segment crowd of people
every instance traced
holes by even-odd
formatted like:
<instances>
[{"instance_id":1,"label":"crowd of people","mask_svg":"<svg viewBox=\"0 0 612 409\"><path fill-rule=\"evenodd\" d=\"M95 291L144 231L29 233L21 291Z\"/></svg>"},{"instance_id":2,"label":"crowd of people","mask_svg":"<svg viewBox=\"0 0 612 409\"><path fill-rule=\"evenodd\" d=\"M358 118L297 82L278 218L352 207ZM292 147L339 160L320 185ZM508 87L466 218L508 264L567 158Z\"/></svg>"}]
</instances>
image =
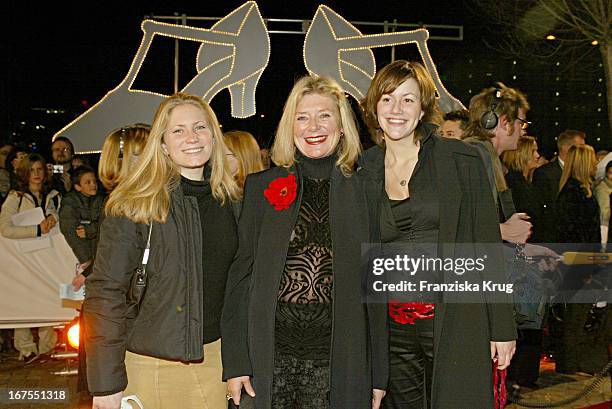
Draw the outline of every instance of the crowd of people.
<instances>
[{"instance_id":1,"label":"crowd of people","mask_svg":"<svg viewBox=\"0 0 612 409\"><path fill-rule=\"evenodd\" d=\"M420 63L398 60L378 71L359 107L374 147L362 152L358 122L342 88L331 78L309 75L297 80L287 98L269 155L262 153L253 134L243 131L222 132L214 111L200 97L178 93L165 99L154 114L152 124L127 124L106 137L97 171L75 155L69 139L55 138L48 167L43 157L10 145L0 146L0 233L7 238L41 237L58 225L79 262L74 287L87 286L81 314L80 385L92 395L94 409L119 409L123 395L137 394L147 408L190 407L223 408L230 404L263 409L492 408L499 397L493 386L494 370L509 370L510 384L529 387L536 385L547 309L530 312L512 294L495 300L481 294L476 302L455 302L442 293L435 300L371 302L364 295L363 243L389 245L434 244L434 257L475 256L480 244L500 243L488 256L492 267L480 272L482 280L506 281L520 253L526 266L542 276L567 267L557 264L563 251L601 252L606 250L612 188L612 158L602 166L602 180L595 180L597 159L583 132L568 130L557 137L558 155L548 163L538 152L537 137L527 135L529 104L525 93L500 83L472 97L468 111L441 113L432 77ZM564 308L555 355L558 371L595 373L607 363L611 326L607 306L584 301ZM37 347L29 329L14 330L15 347L27 362L55 347L54 330L41 328ZM14 226L12 215L41 206L44 218L35 226ZM572 273L571 289L599 282L600 267Z\"/></svg>"}]
</instances>

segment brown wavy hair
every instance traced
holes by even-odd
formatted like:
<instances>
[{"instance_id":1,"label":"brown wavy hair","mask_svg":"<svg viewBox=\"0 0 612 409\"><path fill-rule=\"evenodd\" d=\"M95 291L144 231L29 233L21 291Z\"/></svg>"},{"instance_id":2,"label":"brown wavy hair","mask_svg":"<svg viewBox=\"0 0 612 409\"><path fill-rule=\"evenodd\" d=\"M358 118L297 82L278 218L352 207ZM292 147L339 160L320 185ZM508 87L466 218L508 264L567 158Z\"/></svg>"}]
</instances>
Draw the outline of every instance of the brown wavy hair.
<instances>
[{"instance_id":1,"label":"brown wavy hair","mask_svg":"<svg viewBox=\"0 0 612 409\"><path fill-rule=\"evenodd\" d=\"M391 93L408 79L414 78L418 85L420 92L421 108L424 114L415 131L415 143L423 137L422 123L432 123L438 125L442 124L442 112L438 105L436 98L436 89L432 77L424 66L418 62L402 60L398 60L387 65L377 73L372 81L364 99L360 103L364 122L368 128L372 139L378 146L384 146L384 135L377 118L377 104L383 95Z\"/></svg>"},{"instance_id":2,"label":"brown wavy hair","mask_svg":"<svg viewBox=\"0 0 612 409\"><path fill-rule=\"evenodd\" d=\"M48 182L49 176L50 176L46 165L46 161L42 155L36 153L32 153L23 158L16 169L17 181L17 192L24 193L29 190L29 182L32 165L37 162L41 162L43 169L43 182L41 188L41 193L46 193L49 187Z\"/></svg>"}]
</instances>

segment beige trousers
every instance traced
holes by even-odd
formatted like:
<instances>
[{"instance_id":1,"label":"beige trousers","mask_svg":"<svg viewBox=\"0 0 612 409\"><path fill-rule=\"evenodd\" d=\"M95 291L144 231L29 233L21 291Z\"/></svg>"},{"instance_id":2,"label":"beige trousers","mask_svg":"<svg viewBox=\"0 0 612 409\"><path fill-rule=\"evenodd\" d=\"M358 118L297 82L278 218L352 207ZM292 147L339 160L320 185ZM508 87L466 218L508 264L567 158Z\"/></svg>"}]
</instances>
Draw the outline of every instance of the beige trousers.
<instances>
[{"instance_id":1,"label":"beige trousers","mask_svg":"<svg viewBox=\"0 0 612 409\"><path fill-rule=\"evenodd\" d=\"M128 378L128 386L123 395L135 395L139 397L146 409L166 409L170 408L193 409L227 409L226 390L226 384L222 380L221 347L221 339L217 341L204 345L204 362L187 364L181 362L169 361L127 352L125 360Z\"/></svg>"},{"instance_id":2,"label":"beige trousers","mask_svg":"<svg viewBox=\"0 0 612 409\"><path fill-rule=\"evenodd\" d=\"M40 327L38 330L39 339L38 348L34 340L31 328L16 328L14 331L14 345L20 354L20 359L32 353L37 354L44 354L50 352L54 349L57 342L57 335L53 327Z\"/></svg>"}]
</instances>

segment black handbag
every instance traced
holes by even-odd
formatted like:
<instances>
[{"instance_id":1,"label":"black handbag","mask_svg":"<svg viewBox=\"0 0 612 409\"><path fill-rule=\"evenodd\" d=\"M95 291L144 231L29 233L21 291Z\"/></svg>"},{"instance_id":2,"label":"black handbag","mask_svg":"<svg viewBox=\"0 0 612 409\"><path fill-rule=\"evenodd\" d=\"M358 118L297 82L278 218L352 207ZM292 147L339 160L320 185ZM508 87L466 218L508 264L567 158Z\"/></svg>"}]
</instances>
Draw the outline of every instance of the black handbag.
<instances>
[{"instance_id":1,"label":"black handbag","mask_svg":"<svg viewBox=\"0 0 612 409\"><path fill-rule=\"evenodd\" d=\"M126 302L128 307L127 318L135 318L138 314L140 307L146 291L147 282L146 267L148 261L150 249L150 245L152 226L152 221L149 225L147 243L143 255L140 266L134 270L126 298Z\"/></svg>"}]
</instances>

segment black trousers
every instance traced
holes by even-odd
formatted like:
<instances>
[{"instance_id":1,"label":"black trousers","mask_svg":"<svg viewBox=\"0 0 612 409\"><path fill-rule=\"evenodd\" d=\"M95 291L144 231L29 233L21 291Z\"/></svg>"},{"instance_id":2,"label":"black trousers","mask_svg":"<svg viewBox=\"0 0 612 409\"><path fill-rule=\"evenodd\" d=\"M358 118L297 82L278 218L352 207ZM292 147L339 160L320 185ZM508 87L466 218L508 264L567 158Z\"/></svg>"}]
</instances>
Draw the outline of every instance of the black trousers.
<instances>
[{"instance_id":1,"label":"black trousers","mask_svg":"<svg viewBox=\"0 0 612 409\"><path fill-rule=\"evenodd\" d=\"M312 360L300 359L287 355L276 353L274 367L274 376L272 388L272 409L329 409L329 390L330 378L329 359L318 359Z\"/></svg>"},{"instance_id":2,"label":"black trousers","mask_svg":"<svg viewBox=\"0 0 612 409\"><path fill-rule=\"evenodd\" d=\"M510 382L515 382L522 386L534 387L538 379L539 375L540 358L542 351L542 335L543 333L541 329L518 329L517 349L508 370L508 377Z\"/></svg>"},{"instance_id":3,"label":"black trousers","mask_svg":"<svg viewBox=\"0 0 612 409\"><path fill-rule=\"evenodd\" d=\"M383 403L383 409L421 409L430 408L431 385L433 370L433 318L422 320L416 320L414 325L403 325L390 321L390 370L389 389Z\"/></svg>"}]
</instances>

